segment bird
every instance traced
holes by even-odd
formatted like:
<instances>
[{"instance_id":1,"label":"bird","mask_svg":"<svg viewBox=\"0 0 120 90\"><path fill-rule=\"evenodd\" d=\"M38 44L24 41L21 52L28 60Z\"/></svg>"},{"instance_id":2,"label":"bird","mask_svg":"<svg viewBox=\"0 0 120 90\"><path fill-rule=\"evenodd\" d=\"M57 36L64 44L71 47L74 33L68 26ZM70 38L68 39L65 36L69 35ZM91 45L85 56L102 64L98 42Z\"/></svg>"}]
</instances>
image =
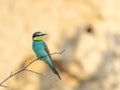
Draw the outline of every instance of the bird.
<instances>
[{"instance_id":1,"label":"bird","mask_svg":"<svg viewBox=\"0 0 120 90\"><path fill-rule=\"evenodd\" d=\"M35 53L38 60L42 60L43 61L47 64L48 64L49 68L50 67L54 74L56 74L61 81L61 78L57 70L56 69L54 64L50 55L50 53L48 49L47 44L43 41L43 37L48 34L44 33L38 31L38 32L33 33L32 40L33 38L32 47L32 48L34 52Z\"/></svg>"}]
</instances>

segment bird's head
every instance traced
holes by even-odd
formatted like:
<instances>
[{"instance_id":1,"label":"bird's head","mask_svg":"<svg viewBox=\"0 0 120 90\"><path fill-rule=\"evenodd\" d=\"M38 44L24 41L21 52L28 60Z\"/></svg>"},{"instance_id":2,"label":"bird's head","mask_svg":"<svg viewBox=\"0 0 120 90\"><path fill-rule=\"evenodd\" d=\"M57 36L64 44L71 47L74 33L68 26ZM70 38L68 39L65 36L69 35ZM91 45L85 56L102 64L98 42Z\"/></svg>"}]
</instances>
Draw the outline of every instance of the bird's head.
<instances>
[{"instance_id":1,"label":"bird's head","mask_svg":"<svg viewBox=\"0 0 120 90\"><path fill-rule=\"evenodd\" d=\"M41 41L44 35L48 35L47 34L40 32L36 32L34 33L32 39L33 37L33 40Z\"/></svg>"}]
</instances>

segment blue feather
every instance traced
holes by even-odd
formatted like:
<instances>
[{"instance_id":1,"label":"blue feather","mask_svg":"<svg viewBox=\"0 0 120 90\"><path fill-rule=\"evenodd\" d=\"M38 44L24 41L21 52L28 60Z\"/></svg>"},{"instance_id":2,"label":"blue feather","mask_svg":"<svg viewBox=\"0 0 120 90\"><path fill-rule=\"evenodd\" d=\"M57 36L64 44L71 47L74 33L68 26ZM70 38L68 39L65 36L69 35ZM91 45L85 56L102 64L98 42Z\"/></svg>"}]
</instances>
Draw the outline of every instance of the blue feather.
<instances>
[{"instance_id":1,"label":"blue feather","mask_svg":"<svg viewBox=\"0 0 120 90\"><path fill-rule=\"evenodd\" d=\"M38 40L33 40L33 42L32 46L33 50L35 53L38 59L42 60L49 65L49 66L53 72L57 75L58 75L59 79L61 79L59 74L55 68L54 63L52 61L51 56L50 56L48 51L47 46L44 42L45 41L40 40L36 41Z\"/></svg>"}]
</instances>

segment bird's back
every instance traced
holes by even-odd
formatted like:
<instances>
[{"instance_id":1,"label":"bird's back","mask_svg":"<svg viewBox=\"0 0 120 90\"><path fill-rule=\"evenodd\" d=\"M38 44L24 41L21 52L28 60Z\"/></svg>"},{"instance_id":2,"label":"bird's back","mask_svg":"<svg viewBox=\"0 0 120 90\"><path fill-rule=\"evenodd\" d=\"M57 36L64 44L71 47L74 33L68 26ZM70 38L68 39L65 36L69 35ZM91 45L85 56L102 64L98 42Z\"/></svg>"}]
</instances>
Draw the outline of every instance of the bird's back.
<instances>
[{"instance_id":1,"label":"bird's back","mask_svg":"<svg viewBox=\"0 0 120 90\"><path fill-rule=\"evenodd\" d=\"M44 41L33 41L33 46L32 46L34 51L36 54L37 58L42 60L48 64L49 65L54 67L54 65L51 59L51 56L49 54L48 49L46 49L47 47Z\"/></svg>"},{"instance_id":2,"label":"bird's back","mask_svg":"<svg viewBox=\"0 0 120 90\"><path fill-rule=\"evenodd\" d=\"M36 54L37 58L42 60L47 64L48 64L53 72L58 75L59 78L61 79L59 75L59 74L55 68L54 64L51 59L51 57L49 53L49 51L47 47L47 46L44 41L33 41L32 47L33 49Z\"/></svg>"}]
</instances>

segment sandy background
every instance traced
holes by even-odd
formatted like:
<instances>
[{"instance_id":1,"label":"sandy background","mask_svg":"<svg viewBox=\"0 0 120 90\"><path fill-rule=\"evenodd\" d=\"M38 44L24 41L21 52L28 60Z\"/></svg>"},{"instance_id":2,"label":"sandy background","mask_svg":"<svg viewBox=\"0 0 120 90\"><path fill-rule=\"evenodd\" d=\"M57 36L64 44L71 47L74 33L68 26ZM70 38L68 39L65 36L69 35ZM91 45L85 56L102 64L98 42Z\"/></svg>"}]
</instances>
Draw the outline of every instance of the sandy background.
<instances>
[{"instance_id":1,"label":"sandy background","mask_svg":"<svg viewBox=\"0 0 120 90\"><path fill-rule=\"evenodd\" d=\"M10 87L9 89L0 86L0 90L120 90L120 1L118 0L0 0L0 81L4 80L10 73L20 69L30 61L35 59L35 55L32 49L32 34L37 31L44 32L48 34L44 39L48 46L51 53L53 52L60 51L66 48L66 52L60 55L53 55L52 57L55 64L62 78L61 82L57 76L53 74L47 65L41 61L37 61L30 66L29 69L43 74L44 75L38 75L33 73L27 72L22 72L9 80L4 84Z\"/></svg>"}]
</instances>

